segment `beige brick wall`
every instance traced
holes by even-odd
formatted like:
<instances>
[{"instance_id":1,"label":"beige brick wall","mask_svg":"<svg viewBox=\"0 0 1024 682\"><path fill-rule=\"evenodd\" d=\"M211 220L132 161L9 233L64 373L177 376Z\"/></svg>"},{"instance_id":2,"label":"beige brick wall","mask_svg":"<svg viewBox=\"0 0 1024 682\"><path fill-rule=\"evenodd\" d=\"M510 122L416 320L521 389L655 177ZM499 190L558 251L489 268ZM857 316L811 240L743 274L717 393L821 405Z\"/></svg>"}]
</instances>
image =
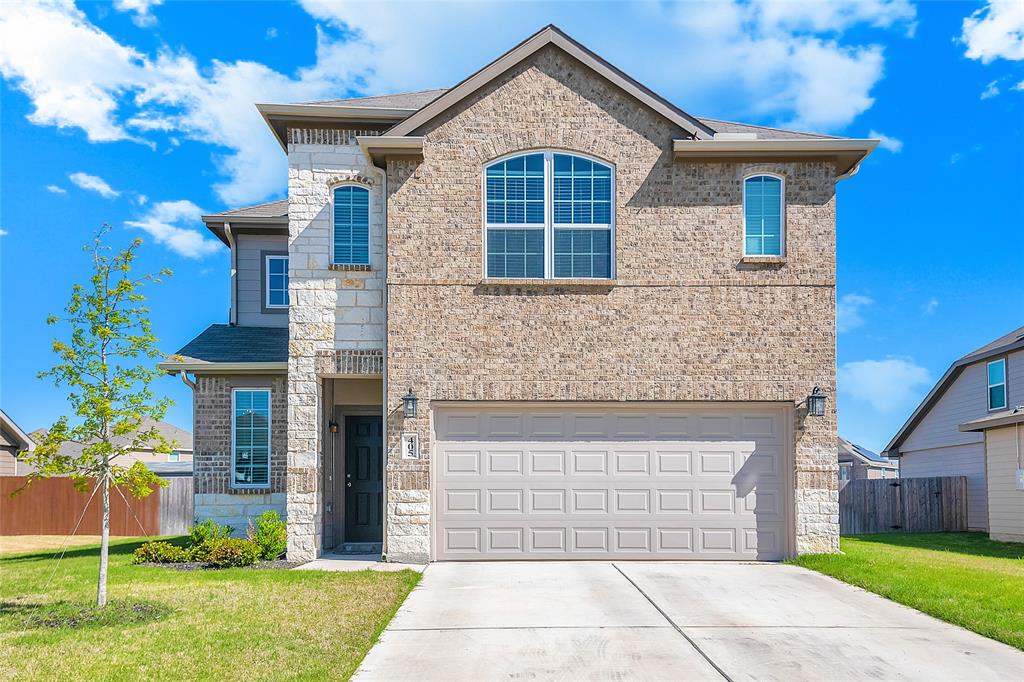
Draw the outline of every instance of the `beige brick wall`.
<instances>
[{"instance_id":1,"label":"beige brick wall","mask_svg":"<svg viewBox=\"0 0 1024 682\"><path fill-rule=\"evenodd\" d=\"M834 166L826 163L673 163L670 141L684 133L550 46L425 130L423 162L391 162L388 169L388 408L388 494L392 504L420 502L429 494L429 458L414 462L398 459L398 436L404 429L420 432L421 450L428 458L431 446L429 409L413 422L400 417L401 395L413 385L425 409L431 400L576 400L581 401L688 400L800 402L818 384L831 399L825 419L806 419L798 408L795 426L797 551L832 551L839 547L835 412L835 217ZM617 281L613 287L482 284L481 169L485 162L507 153L541 147L584 152L615 165ZM769 170L785 175L787 191L787 262L779 267L742 264L741 181L753 170ZM429 551L429 527L391 514L387 530L388 553L395 558L424 558Z\"/></svg>"}]
</instances>

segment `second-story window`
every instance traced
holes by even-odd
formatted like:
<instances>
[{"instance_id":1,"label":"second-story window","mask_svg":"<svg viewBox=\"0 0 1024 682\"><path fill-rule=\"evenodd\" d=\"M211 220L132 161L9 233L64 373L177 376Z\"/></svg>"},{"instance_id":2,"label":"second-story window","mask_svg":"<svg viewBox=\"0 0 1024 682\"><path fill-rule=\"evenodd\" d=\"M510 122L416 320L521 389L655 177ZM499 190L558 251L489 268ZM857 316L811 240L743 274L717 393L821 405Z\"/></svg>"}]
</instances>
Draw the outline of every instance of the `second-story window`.
<instances>
[{"instance_id":1,"label":"second-story window","mask_svg":"<svg viewBox=\"0 0 1024 682\"><path fill-rule=\"evenodd\" d=\"M498 278L612 278L614 209L612 203L614 175L609 165L578 155L556 152L535 152L506 158L491 164L485 168L486 277Z\"/></svg>"},{"instance_id":2,"label":"second-story window","mask_svg":"<svg viewBox=\"0 0 1024 682\"><path fill-rule=\"evenodd\" d=\"M1006 409L1007 404L1006 377L1006 359L1001 359L987 363L988 403L988 410Z\"/></svg>"},{"instance_id":3,"label":"second-story window","mask_svg":"<svg viewBox=\"0 0 1024 682\"><path fill-rule=\"evenodd\" d=\"M288 256L267 256L265 267L266 279L265 286L266 308L286 308L289 304L289 298L288 289L289 285Z\"/></svg>"},{"instance_id":4,"label":"second-story window","mask_svg":"<svg viewBox=\"0 0 1024 682\"><path fill-rule=\"evenodd\" d=\"M333 251L332 262L336 264L357 265L369 265L369 190L363 187L351 185L346 185L333 189Z\"/></svg>"},{"instance_id":5,"label":"second-story window","mask_svg":"<svg viewBox=\"0 0 1024 682\"><path fill-rule=\"evenodd\" d=\"M743 192L744 256L782 256L784 247L784 190L782 178L771 175L758 175L745 178Z\"/></svg>"}]
</instances>

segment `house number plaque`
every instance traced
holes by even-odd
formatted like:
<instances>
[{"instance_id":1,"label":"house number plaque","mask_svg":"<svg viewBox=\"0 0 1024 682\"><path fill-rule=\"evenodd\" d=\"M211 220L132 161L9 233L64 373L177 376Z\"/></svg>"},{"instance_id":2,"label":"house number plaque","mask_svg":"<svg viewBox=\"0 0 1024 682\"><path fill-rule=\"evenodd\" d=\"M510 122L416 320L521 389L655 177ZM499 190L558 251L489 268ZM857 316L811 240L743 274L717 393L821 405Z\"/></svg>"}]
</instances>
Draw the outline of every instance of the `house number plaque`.
<instances>
[{"instance_id":1,"label":"house number plaque","mask_svg":"<svg viewBox=\"0 0 1024 682\"><path fill-rule=\"evenodd\" d=\"M401 437L401 441L402 459L407 459L416 460L420 458L419 447L419 441L418 434L414 433L403 433Z\"/></svg>"}]
</instances>

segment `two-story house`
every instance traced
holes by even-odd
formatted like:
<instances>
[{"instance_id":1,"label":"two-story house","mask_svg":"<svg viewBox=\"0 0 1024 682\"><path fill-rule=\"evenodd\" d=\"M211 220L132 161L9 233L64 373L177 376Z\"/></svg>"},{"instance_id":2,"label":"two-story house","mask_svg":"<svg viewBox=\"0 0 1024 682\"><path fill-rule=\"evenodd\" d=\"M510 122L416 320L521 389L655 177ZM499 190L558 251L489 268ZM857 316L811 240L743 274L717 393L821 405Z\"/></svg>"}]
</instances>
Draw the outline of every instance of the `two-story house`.
<instances>
[{"instance_id":1,"label":"two-story house","mask_svg":"<svg viewBox=\"0 0 1024 682\"><path fill-rule=\"evenodd\" d=\"M196 513L243 527L243 518L272 506L288 516L289 559L308 560L325 551L373 549L394 560L525 559L770 559L838 548L835 365L836 182L853 175L876 143L699 118L686 113L550 25L450 89L310 103L257 105L289 159L288 200L206 216L206 224L232 251L230 323L210 327L163 365L194 387Z\"/></svg>"},{"instance_id":2,"label":"two-story house","mask_svg":"<svg viewBox=\"0 0 1024 682\"><path fill-rule=\"evenodd\" d=\"M1024 327L1020 327L956 360L927 395L888 445L883 454L899 459L901 476L905 478L937 476L964 476L967 480L968 527L972 530L987 530L993 539L1024 542L1024 389Z\"/></svg>"}]
</instances>

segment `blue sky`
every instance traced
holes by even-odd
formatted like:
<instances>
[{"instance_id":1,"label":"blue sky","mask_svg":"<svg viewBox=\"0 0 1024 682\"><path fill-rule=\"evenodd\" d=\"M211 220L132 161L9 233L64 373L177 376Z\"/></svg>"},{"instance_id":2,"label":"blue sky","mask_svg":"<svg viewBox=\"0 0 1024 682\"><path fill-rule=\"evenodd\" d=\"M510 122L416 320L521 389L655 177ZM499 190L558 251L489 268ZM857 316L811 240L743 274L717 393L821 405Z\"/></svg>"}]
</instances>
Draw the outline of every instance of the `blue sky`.
<instances>
[{"instance_id":1,"label":"blue sky","mask_svg":"<svg viewBox=\"0 0 1024 682\"><path fill-rule=\"evenodd\" d=\"M154 324L163 349L171 353L211 323L227 321L227 251L204 232L199 214L282 197L285 189L285 157L251 105L257 101L304 101L449 86L551 21L691 114L860 137L883 136L883 144L855 178L838 186L839 412L841 434L872 449L881 449L952 359L1024 323L1022 202L1024 188L1024 3L884 1L585 4L246 2L168 2L121 0L112 3L0 3L0 405L27 430L47 425L66 409L61 392L34 376L52 363L46 313L59 311L88 266L79 249L99 224L111 223L117 243L144 237L140 269L173 268L175 276L149 292ZM157 382L176 402L168 421L191 426L191 392L174 378Z\"/></svg>"}]
</instances>

